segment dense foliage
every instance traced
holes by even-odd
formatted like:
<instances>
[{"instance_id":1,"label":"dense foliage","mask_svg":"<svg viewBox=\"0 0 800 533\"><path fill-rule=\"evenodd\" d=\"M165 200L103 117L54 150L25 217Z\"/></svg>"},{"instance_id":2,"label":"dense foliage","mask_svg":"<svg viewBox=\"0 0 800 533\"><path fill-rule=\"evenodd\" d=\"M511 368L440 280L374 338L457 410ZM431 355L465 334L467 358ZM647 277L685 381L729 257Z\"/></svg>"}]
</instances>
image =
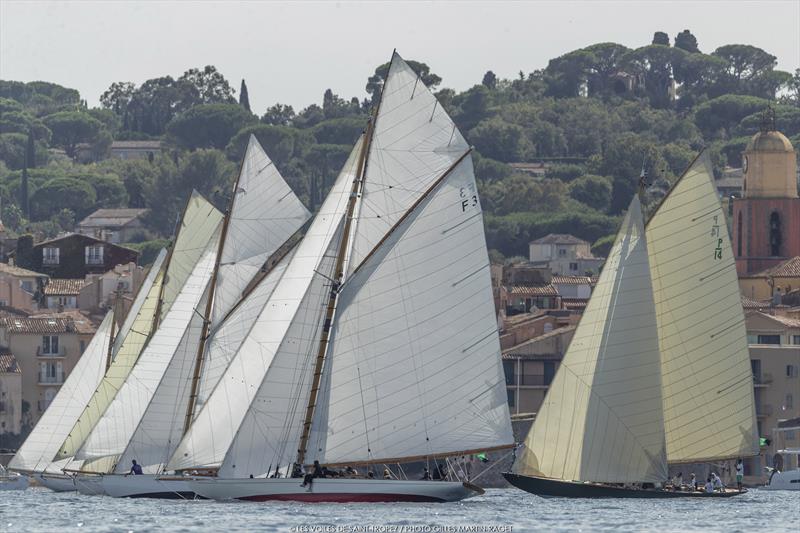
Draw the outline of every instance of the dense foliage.
<instances>
[{"instance_id":1,"label":"dense foliage","mask_svg":"<svg viewBox=\"0 0 800 533\"><path fill-rule=\"evenodd\" d=\"M750 136L758 130L766 106L774 108L778 129L800 144L800 69L793 74L776 70L776 57L756 47L732 43L705 54L698 39L687 29L671 39L665 32L656 32L651 43L634 50L617 43L599 43L553 58L545 68L508 80L488 70L477 85L461 92L447 88L429 65L417 60L408 63L433 90L475 149L475 166L486 216L487 237L494 258L526 254L528 241L551 232L570 233L593 242L598 253L606 252L619 220L637 188L642 170L648 175L647 201L656 201L702 147L710 148L716 173L728 165L739 167L741 152ZM100 96L101 108L88 109L77 91L50 83L0 81L0 192L5 226L15 232L37 232L47 237L69 229L96 207L150 207L149 233L136 240L170 238L178 212L193 188L223 207L250 134L257 137L293 188L312 210L318 207L366 123L372 102L379 96L388 68L388 62L365 74L365 93L361 97L343 98L326 89L320 102L299 111L278 102L262 110L252 109L244 79L237 98L229 82L212 66L187 70L180 77L162 76L141 83L115 82ZM112 140L162 140L161 154L149 160L122 160L108 157ZM136 244L151 256L162 242L153 240Z\"/></svg>"}]
</instances>

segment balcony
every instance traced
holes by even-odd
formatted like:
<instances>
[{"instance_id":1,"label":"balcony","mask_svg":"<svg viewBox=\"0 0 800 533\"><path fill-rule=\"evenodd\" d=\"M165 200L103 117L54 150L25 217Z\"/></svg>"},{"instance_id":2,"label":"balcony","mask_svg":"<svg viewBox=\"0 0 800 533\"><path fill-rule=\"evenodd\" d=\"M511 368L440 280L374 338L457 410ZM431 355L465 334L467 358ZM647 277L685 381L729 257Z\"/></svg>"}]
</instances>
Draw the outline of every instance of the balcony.
<instances>
[{"instance_id":1,"label":"balcony","mask_svg":"<svg viewBox=\"0 0 800 533\"><path fill-rule=\"evenodd\" d=\"M772 383L773 378L771 373L765 373L761 374L754 374L753 379L754 377L754 383L756 387L765 387Z\"/></svg>"},{"instance_id":2,"label":"balcony","mask_svg":"<svg viewBox=\"0 0 800 533\"><path fill-rule=\"evenodd\" d=\"M102 256L98 257L99 256L90 256L86 258L86 265L93 266L100 266L104 265L104 261Z\"/></svg>"},{"instance_id":3,"label":"balcony","mask_svg":"<svg viewBox=\"0 0 800 533\"><path fill-rule=\"evenodd\" d=\"M58 350L54 351L50 350L51 351L44 351L41 346L37 346L37 351L36 353L37 357L45 359L48 358L62 358L66 357L66 352L65 347L61 346Z\"/></svg>"},{"instance_id":4,"label":"balcony","mask_svg":"<svg viewBox=\"0 0 800 533\"><path fill-rule=\"evenodd\" d=\"M773 415L773 406L768 404L767 405L757 404L756 407L756 411L757 417L767 417Z\"/></svg>"},{"instance_id":5,"label":"balcony","mask_svg":"<svg viewBox=\"0 0 800 533\"><path fill-rule=\"evenodd\" d=\"M39 373L38 378L38 385L63 385L65 378L65 373L62 371L57 371L54 375L50 375Z\"/></svg>"},{"instance_id":6,"label":"balcony","mask_svg":"<svg viewBox=\"0 0 800 533\"><path fill-rule=\"evenodd\" d=\"M528 375L524 374L520 376L520 386L527 386L544 387L549 386L552 381L552 378L541 375Z\"/></svg>"},{"instance_id":7,"label":"balcony","mask_svg":"<svg viewBox=\"0 0 800 533\"><path fill-rule=\"evenodd\" d=\"M44 256L42 260L42 265L49 266L58 266L59 264L59 257L55 256Z\"/></svg>"}]
</instances>

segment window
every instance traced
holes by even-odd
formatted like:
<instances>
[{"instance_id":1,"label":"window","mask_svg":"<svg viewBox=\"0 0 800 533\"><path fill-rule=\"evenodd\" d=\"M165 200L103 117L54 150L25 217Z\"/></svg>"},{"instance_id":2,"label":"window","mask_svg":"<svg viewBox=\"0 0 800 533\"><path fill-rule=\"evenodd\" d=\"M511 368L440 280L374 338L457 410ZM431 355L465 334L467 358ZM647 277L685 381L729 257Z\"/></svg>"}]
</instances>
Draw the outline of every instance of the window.
<instances>
[{"instance_id":1,"label":"window","mask_svg":"<svg viewBox=\"0 0 800 533\"><path fill-rule=\"evenodd\" d=\"M569 263L569 269L574 272L578 271L578 263Z\"/></svg>"},{"instance_id":2,"label":"window","mask_svg":"<svg viewBox=\"0 0 800 533\"><path fill-rule=\"evenodd\" d=\"M21 283L21 288L27 292L32 293L33 291L33 282L30 280L23 280Z\"/></svg>"},{"instance_id":3,"label":"window","mask_svg":"<svg viewBox=\"0 0 800 533\"><path fill-rule=\"evenodd\" d=\"M42 336L42 354L58 354L59 346L59 336Z\"/></svg>"},{"instance_id":4,"label":"window","mask_svg":"<svg viewBox=\"0 0 800 533\"><path fill-rule=\"evenodd\" d=\"M792 338L792 344L799 345L800 345L800 335L793 335Z\"/></svg>"},{"instance_id":5,"label":"window","mask_svg":"<svg viewBox=\"0 0 800 533\"><path fill-rule=\"evenodd\" d=\"M516 361L503 361L503 367L505 375L505 383L508 385L516 385L515 376L515 367Z\"/></svg>"},{"instance_id":6,"label":"window","mask_svg":"<svg viewBox=\"0 0 800 533\"><path fill-rule=\"evenodd\" d=\"M795 365L787 365L786 368L786 377L795 378L798 376L798 367Z\"/></svg>"},{"instance_id":7,"label":"window","mask_svg":"<svg viewBox=\"0 0 800 533\"><path fill-rule=\"evenodd\" d=\"M794 408L793 403L793 395L791 394L786 394L784 405L784 409L790 410Z\"/></svg>"},{"instance_id":8,"label":"window","mask_svg":"<svg viewBox=\"0 0 800 533\"><path fill-rule=\"evenodd\" d=\"M45 247L42 249L43 255L43 259L42 261L43 265L59 265L59 248L53 247Z\"/></svg>"},{"instance_id":9,"label":"window","mask_svg":"<svg viewBox=\"0 0 800 533\"><path fill-rule=\"evenodd\" d=\"M8 304L7 300L1 299L0 300L0 307L7 307L8 305Z\"/></svg>"},{"instance_id":10,"label":"window","mask_svg":"<svg viewBox=\"0 0 800 533\"><path fill-rule=\"evenodd\" d=\"M87 246L85 249L86 265L103 265L103 257L104 247L101 245L94 245L92 246Z\"/></svg>"},{"instance_id":11,"label":"window","mask_svg":"<svg viewBox=\"0 0 800 533\"><path fill-rule=\"evenodd\" d=\"M564 248L559 248L558 251L558 255L561 256L566 256L567 250Z\"/></svg>"},{"instance_id":12,"label":"window","mask_svg":"<svg viewBox=\"0 0 800 533\"><path fill-rule=\"evenodd\" d=\"M511 408L515 407L515 390L513 389L507 389L507 398L508 404Z\"/></svg>"},{"instance_id":13,"label":"window","mask_svg":"<svg viewBox=\"0 0 800 533\"><path fill-rule=\"evenodd\" d=\"M781 247L782 241L780 216L778 212L773 212L770 217L769 225L770 245L770 256L781 256Z\"/></svg>"},{"instance_id":14,"label":"window","mask_svg":"<svg viewBox=\"0 0 800 533\"><path fill-rule=\"evenodd\" d=\"M781 343L780 335L758 335L757 340L757 344L774 345L780 345Z\"/></svg>"}]
</instances>

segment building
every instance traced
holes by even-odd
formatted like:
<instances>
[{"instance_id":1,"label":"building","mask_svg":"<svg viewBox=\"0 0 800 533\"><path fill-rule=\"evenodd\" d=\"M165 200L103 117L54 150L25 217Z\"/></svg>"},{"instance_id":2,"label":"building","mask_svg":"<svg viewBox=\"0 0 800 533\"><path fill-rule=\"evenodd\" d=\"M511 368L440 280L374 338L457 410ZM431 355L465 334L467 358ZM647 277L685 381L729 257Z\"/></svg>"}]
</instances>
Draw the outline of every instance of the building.
<instances>
[{"instance_id":1,"label":"building","mask_svg":"<svg viewBox=\"0 0 800 533\"><path fill-rule=\"evenodd\" d=\"M62 311L66 309L78 309L78 297L86 282L81 279L73 279L51 278L44 288L44 307L51 310L58 311Z\"/></svg>"},{"instance_id":2,"label":"building","mask_svg":"<svg viewBox=\"0 0 800 533\"><path fill-rule=\"evenodd\" d=\"M138 141L114 141L111 146L110 151L110 156L121 159L147 160L152 162L156 156L160 155L161 149L161 142L156 140Z\"/></svg>"},{"instance_id":3,"label":"building","mask_svg":"<svg viewBox=\"0 0 800 533\"><path fill-rule=\"evenodd\" d=\"M738 274L745 275L771 268L792 257L800 255L800 199L798 195L797 168L797 155L789 140L774 128L774 124L763 124L760 132L752 137L743 154L744 181L742 187L742 198L733 199L732 222L733 245Z\"/></svg>"},{"instance_id":4,"label":"building","mask_svg":"<svg viewBox=\"0 0 800 533\"><path fill-rule=\"evenodd\" d=\"M604 261L603 258L594 257L591 252L590 244L586 241L567 234L550 234L542 238L529 242L529 258L531 263L546 266L556 275L588 275L597 274Z\"/></svg>"},{"instance_id":5,"label":"building","mask_svg":"<svg viewBox=\"0 0 800 533\"><path fill-rule=\"evenodd\" d=\"M754 300L768 300L776 304L780 304L784 296L800 287L800 256L796 256L764 270L753 274L739 276L740 289L743 295ZM795 231L800 235L800 228Z\"/></svg>"},{"instance_id":6,"label":"building","mask_svg":"<svg viewBox=\"0 0 800 533\"><path fill-rule=\"evenodd\" d=\"M52 400L90 341L96 329L95 325L85 316L76 311L28 317L0 317L0 349L4 353L13 355L19 367L22 378L22 393L21 422L23 426L32 427Z\"/></svg>"},{"instance_id":7,"label":"building","mask_svg":"<svg viewBox=\"0 0 800 533\"><path fill-rule=\"evenodd\" d=\"M35 312L39 307L39 300L44 286L49 278L47 275L4 263L0 263L0 307L14 308L24 312Z\"/></svg>"},{"instance_id":8,"label":"building","mask_svg":"<svg viewBox=\"0 0 800 533\"><path fill-rule=\"evenodd\" d=\"M74 233L65 236L41 242L34 245L31 254L31 265L19 265L45 273L54 278L82 279L91 274L101 274L107 272L117 265L137 262L139 254L136 250L110 243L90 236Z\"/></svg>"},{"instance_id":9,"label":"building","mask_svg":"<svg viewBox=\"0 0 800 533\"><path fill-rule=\"evenodd\" d=\"M6 434L17 435L21 434L22 408L22 378L20 369L14 356L0 349L0 436Z\"/></svg>"},{"instance_id":10,"label":"building","mask_svg":"<svg viewBox=\"0 0 800 533\"><path fill-rule=\"evenodd\" d=\"M91 313L100 312L111 308L119 290L119 292L123 299L122 311L126 312L135 294L139 288L147 273L146 269L133 263L117 265L111 270L102 274L92 274L87 277L79 293L77 305L80 310Z\"/></svg>"},{"instance_id":11,"label":"building","mask_svg":"<svg viewBox=\"0 0 800 533\"><path fill-rule=\"evenodd\" d=\"M78 233L116 244L131 242L136 237L146 232L142 218L149 211L145 209L123 208L125 209L100 209L91 214L78 223L76 230Z\"/></svg>"},{"instance_id":12,"label":"building","mask_svg":"<svg viewBox=\"0 0 800 533\"><path fill-rule=\"evenodd\" d=\"M764 466L773 466L777 450L781 447L800 447L800 435L789 431L784 434L780 443L773 442L773 430L778 427L779 422L800 416L800 320L779 315L772 315L757 311L748 311L745 318L755 390L755 403L759 436L770 441L762 440L762 455L745 460L745 472L750 482L761 482L765 481Z\"/></svg>"}]
</instances>

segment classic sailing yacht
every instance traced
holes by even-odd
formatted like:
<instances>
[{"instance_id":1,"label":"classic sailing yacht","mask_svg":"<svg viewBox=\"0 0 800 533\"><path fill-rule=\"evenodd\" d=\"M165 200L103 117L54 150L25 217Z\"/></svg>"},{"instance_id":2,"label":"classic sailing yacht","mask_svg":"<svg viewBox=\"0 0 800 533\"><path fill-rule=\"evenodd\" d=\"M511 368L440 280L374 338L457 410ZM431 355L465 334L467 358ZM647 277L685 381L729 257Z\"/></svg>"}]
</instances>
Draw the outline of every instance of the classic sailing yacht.
<instances>
[{"instance_id":1,"label":"classic sailing yacht","mask_svg":"<svg viewBox=\"0 0 800 533\"><path fill-rule=\"evenodd\" d=\"M138 363L146 372L141 378L131 374L131 389L141 391L133 396L142 397L143 409L137 411L136 423L119 439L119 456L112 471L101 479L105 494L120 497L194 497L183 477L163 476L165 464L193 419L194 409L200 390L201 375L208 382L216 382L212 374L214 367L204 368L206 359L218 366L224 364L225 354L219 352L217 343L206 341L210 334L214 339L221 330L229 342L248 320L237 312L242 295L269 258L305 224L310 214L284 180L255 138L251 135L239 175L233 187L230 207L223 222L215 260L207 291L195 307L180 343L170 357L158 357L158 373L150 365L144 367L144 354ZM132 460L137 460L146 475L126 477ZM129 396L119 394L119 408L126 408L131 402ZM109 411L112 421L117 416Z\"/></svg>"},{"instance_id":2,"label":"classic sailing yacht","mask_svg":"<svg viewBox=\"0 0 800 533\"><path fill-rule=\"evenodd\" d=\"M663 483L668 477L668 464L711 462L758 454L758 446L752 377L738 283L724 215L719 202L707 153L701 154L671 189L644 229L638 197L633 200L589 303L511 473L503 474L516 487L541 496L650 498L696 496L724 497L741 494L737 491L709 492L625 489L626 484Z\"/></svg>"},{"instance_id":3,"label":"classic sailing yacht","mask_svg":"<svg viewBox=\"0 0 800 533\"><path fill-rule=\"evenodd\" d=\"M353 478L316 479L306 488L291 474L316 460L329 467L413 462L512 447L512 440L482 218L469 147L449 116L411 68L395 53L376 112L304 238L297 247L250 332L205 403L168 465L176 469L215 468L218 478L194 478L189 482L196 494L217 499L329 501L454 501L483 492L467 482Z\"/></svg>"},{"instance_id":4,"label":"classic sailing yacht","mask_svg":"<svg viewBox=\"0 0 800 533\"><path fill-rule=\"evenodd\" d=\"M162 250L156 259L141 286L122 325L113 336L114 322L119 319L116 309L107 314L91 341L51 403L10 463L10 470L31 474L38 482L54 491L75 491L73 476L65 474L61 471L72 458L53 461L55 455L73 427L112 363L114 357L133 326L134 322L140 314L163 265L166 251Z\"/></svg>"}]
</instances>

